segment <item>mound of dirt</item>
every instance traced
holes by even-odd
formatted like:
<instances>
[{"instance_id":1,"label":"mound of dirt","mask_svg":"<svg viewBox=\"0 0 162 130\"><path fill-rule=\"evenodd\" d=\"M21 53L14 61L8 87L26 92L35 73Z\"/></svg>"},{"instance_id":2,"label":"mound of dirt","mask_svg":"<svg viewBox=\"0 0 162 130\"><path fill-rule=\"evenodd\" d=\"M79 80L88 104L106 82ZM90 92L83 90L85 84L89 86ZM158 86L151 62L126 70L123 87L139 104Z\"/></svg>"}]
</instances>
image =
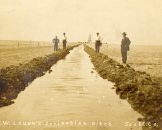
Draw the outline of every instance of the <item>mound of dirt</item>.
<instances>
[{"instance_id":1,"label":"mound of dirt","mask_svg":"<svg viewBox=\"0 0 162 130\"><path fill-rule=\"evenodd\" d=\"M143 116L145 121L149 121L152 123L158 122L160 125L162 122L162 88L157 80L145 72L136 71L131 67L128 65L124 67L124 66L105 55L100 53L98 54L91 48L86 45L84 47L86 52L90 55L92 63L94 64L95 68L102 78L107 79L115 83L116 92L120 97L122 99L126 99L134 110L139 112Z\"/></svg>"},{"instance_id":2,"label":"mound of dirt","mask_svg":"<svg viewBox=\"0 0 162 130\"><path fill-rule=\"evenodd\" d=\"M57 62L59 60L64 58L69 52L70 50L79 45L77 45L69 47L65 50L59 50L58 52L42 57L35 58L29 62L25 64L19 64L19 66L14 66L12 65L8 67L4 68L0 70L0 107L9 105L15 102L11 101L16 98L20 92L24 90L28 85L30 83L35 79L38 77L43 76L49 69L50 71L51 66Z\"/></svg>"}]
</instances>

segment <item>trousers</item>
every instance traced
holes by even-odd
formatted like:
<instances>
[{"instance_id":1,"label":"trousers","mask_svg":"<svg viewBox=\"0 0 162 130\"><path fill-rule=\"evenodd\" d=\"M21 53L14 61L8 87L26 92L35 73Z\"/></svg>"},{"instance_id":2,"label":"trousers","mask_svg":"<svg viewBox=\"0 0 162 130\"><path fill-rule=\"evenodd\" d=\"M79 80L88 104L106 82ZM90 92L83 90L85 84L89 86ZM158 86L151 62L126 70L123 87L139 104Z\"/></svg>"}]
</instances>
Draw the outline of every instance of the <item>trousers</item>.
<instances>
[{"instance_id":1,"label":"trousers","mask_svg":"<svg viewBox=\"0 0 162 130\"><path fill-rule=\"evenodd\" d=\"M125 65L127 61L127 51L121 51L122 59L122 61Z\"/></svg>"},{"instance_id":2,"label":"trousers","mask_svg":"<svg viewBox=\"0 0 162 130\"><path fill-rule=\"evenodd\" d=\"M101 42L100 41L96 41L95 46L96 53L99 53L100 51Z\"/></svg>"},{"instance_id":3,"label":"trousers","mask_svg":"<svg viewBox=\"0 0 162 130\"><path fill-rule=\"evenodd\" d=\"M54 45L54 51L58 51L58 44L56 42Z\"/></svg>"}]
</instances>

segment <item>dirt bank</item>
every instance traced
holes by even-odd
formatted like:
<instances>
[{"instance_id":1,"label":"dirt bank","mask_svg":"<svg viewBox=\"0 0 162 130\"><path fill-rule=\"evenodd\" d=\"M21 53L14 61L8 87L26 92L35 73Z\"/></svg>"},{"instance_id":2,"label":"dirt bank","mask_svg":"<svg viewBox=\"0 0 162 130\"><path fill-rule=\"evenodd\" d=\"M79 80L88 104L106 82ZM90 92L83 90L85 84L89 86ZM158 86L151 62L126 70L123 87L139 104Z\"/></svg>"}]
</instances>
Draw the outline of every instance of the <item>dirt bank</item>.
<instances>
[{"instance_id":1,"label":"dirt bank","mask_svg":"<svg viewBox=\"0 0 162 130\"><path fill-rule=\"evenodd\" d=\"M139 45L131 44L130 49L130 50L128 53L128 59L127 63L137 71L144 71L153 76L159 79L162 79L162 45ZM108 56L116 61L120 63L122 62L121 57L121 49L119 44L103 44L101 48L100 47L100 52ZM94 49L95 49L95 45L93 44L86 44L89 46ZM162 80L161 81L162 83Z\"/></svg>"},{"instance_id":2,"label":"dirt bank","mask_svg":"<svg viewBox=\"0 0 162 130\"><path fill-rule=\"evenodd\" d=\"M143 120L148 121L159 123L162 122L162 87L160 87L160 83L155 79L148 74L144 72L136 71L131 67L128 65L125 67L107 56L103 54L96 54L94 50L86 45L85 46L85 51L90 55L92 63L94 64L95 68L101 76L102 78L107 79L110 81L114 82L115 84L116 93L121 97L119 98L125 99L129 102L132 108L136 111L137 111L144 116Z\"/></svg>"},{"instance_id":3,"label":"dirt bank","mask_svg":"<svg viewBox=\"0 0 162 130\"><path fill-rule=\"evenodd\" d=\"M11 65L17 66L21 63L25 64L26 63L30 62L33 59L38 57L42 57L46 55L52 54L53 52L53 44L51 43L52 44L48 46L44 45L45 46L41 45L39 46L27 44L25 47L16 47L12 46L12 41L9 45L9 43L5 43L4 42L5 46L4 48L0 43L0 69L7 67ZM78 43L69 43L66 45L71 46L75 45ZM62 49L62 44L59 44L59 49Z\"/></svg>"},{"instance_id":4,"label":"dirt bank","mask_svg":"<svg viewBox=\"0 0 162 130\"><path fill-rule=\"evenodd\" d=\"M49 70L50 70L51 66L57 62L59 60L64 58L69 52L70 50L79 45L77 45L69 47L65 50L60 50L56 53L55 53L41 57L35 58L29 62L24 64L20 64L17 66L12 65L2 69L0 69L0 107L9 105L13 103L13 101L12 100L16 98L20 92L24 90L28 85L30 83L36 78L42 76Z\"/></svg>"}]
</instances>

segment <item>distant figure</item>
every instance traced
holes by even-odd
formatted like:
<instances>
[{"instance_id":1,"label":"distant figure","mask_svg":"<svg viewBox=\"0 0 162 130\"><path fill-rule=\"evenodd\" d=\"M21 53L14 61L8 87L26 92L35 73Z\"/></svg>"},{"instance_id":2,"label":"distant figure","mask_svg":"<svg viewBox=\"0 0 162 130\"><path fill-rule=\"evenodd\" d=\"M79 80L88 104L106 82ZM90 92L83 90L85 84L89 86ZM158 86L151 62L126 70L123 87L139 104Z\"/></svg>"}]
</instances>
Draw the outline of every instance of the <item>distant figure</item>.
<instances>
[{"instance_id":1,"label":"distant figure","mask_svg":"<svg viewBox=\"0 0 162 130\"><path fill-rule=\"evenodd\" d=\"M123 37L123 38L121 42L121 50L122 60L123 64L126 64L127 60L127 51L129 51L129 46L131 42L127 36L126 38L127 34L124 32L122 33Z\"/></svg>"},{"instance_id":2,"label":"distant figure","mask_svg":"<svg viewBox=\"0 0 162 130\"><path fill-rule=\"evenodd\" d=\"M62 43L63 41L63 49L66 49L67 40L66 33L63 33L64 37Z\"/></svg>"},{"instance_id":3,"label":"distant figure","mask_svg":"<svg viewBox=\"0 0 162 130\"><path fill-rule=\"evenodd\" d=\"M59 38L58 40L57 35L52 41L54 44L54 51L58 51Z\"/></svg>"},{"instance_id":4,"label":"distant figure","mask_svg":"<svg viewBox=\"0 0 162 130\"><path fill-rule=\"evenodd\" d=\"M102 40L100 35L98 34L100 33L96 33L97 37L96 36L95 47L96 53L99 53L101 45L102 45L102 41L100 40Z\"/></svg>"},{"instance_id":5,"label":"distant figure","mask_svg":"<svg viewBox=\"0 0 162 130\"><path fill-rule=\"evenodd\" d=\"M92 43L92 41L91 34L90 34L88 39L88 43Z\"/></svg>"}]
</instances>

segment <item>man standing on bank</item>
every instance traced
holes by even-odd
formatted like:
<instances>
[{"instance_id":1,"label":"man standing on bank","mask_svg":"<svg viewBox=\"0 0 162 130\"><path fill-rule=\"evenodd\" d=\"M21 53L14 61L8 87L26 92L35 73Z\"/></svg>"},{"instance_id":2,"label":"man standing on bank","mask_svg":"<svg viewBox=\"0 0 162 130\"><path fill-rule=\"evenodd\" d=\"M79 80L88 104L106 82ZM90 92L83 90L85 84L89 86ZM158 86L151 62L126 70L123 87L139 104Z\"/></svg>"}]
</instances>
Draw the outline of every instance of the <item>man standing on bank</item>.
<instances>
[{"instance_id":1,"label":"man standing on bank","mask_svg":"<svg viewBox=\"0 0 162 130\"><path fill-rule=\"evenodd\" d=\"M127 53L129 50L129 46L131 42L127 36L126 38L127 34L124 32L123 33L122 32L123 38L121 42L121 50L122 60L123 64L126 64L127 62Z\"/></svg>"},{"instance_id":2,"label":"man standing on bank","mask_svg":"<svg viewBox=\"0 0 162 130\"><path fill-rule=\"evenodd\" d=\"M58 51L58 45L60 40L59 40L57 36L55 36L55 37L52 41L54 45L54 51Z\"/></svg>"},{"instance_id":3,"label":"man standing on bank","mask_svg":"<svg viewBox=\"0 0 162 130\"><path fill-rule=\"evenodd\" d=\"M64 37L62 43L63 41L63 49L66 49L67 39L65 31L63 34Z\"/></svg>"},{"instance_id":4,"label":"man standing on bank","mask_svg":"<svg viewBox=\"0 0 162 130\"><path fill-rule=\"evenodd\" d=\"M99 53L101 45L102 45L101 37L99 33L97 31L96 35L97 35L95 43L95 47L96 53Z\"/></svg>"}]
</instances>

